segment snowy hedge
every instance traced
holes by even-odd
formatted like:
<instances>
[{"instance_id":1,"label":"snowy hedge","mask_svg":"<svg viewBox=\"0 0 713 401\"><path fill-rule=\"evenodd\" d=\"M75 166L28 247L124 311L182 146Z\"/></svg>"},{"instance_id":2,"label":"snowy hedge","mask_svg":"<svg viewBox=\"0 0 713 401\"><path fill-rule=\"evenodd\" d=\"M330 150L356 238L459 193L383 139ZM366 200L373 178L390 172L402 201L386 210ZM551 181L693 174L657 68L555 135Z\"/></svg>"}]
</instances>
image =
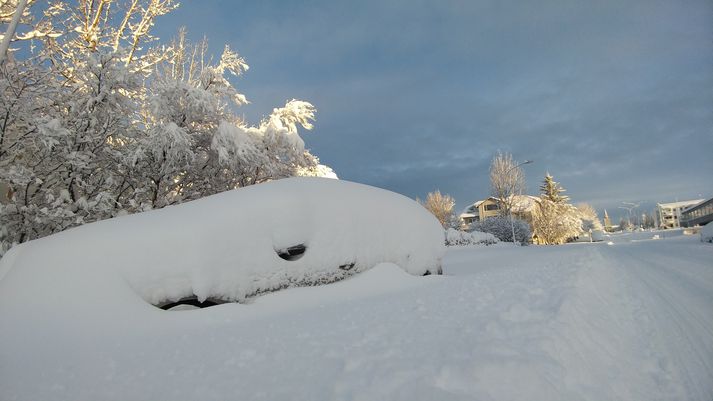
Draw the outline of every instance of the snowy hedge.
<instances>
[{"instance_id":1,"label":"snowy hedge","mask_svg":"<svg viewBox=\"0 0 713 401\"><path fill-rule=\"evenodd\" d=\"M506 242L513 242L513 226L515 233L515 241L522 243L528 243L531 239L531 232L529 224L526 221L514 218L511 225L511 219L507 217L493 217L474 222L470 226L470 230L489 233L495 236L498 240Z\"/></svg>"},{"instance_id":2,"label":"snowy hedge","mask_svg":"<svg viewBox=\"0 0 713 401\"><path fill-rule=\"evenodd\" d=\"M466 232L457 230L450 228L445 231L445 242L446 246L484 245L491 245L496 243L499 241L493 234L474 231L472 232Z\"/></svg>"}]
</instances>

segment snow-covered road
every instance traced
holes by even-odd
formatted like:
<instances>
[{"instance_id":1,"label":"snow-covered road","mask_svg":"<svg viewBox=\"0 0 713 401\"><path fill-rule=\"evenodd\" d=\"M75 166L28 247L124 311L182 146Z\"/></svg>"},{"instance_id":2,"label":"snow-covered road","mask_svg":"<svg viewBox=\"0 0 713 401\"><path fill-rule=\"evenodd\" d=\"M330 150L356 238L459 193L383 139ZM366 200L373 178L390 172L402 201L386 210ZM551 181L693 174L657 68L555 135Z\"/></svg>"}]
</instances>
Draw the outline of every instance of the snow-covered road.
<instances>
[{"instance_id":1,"label":"snow-covered road","mask_svg":"<svg viewBox=\"0 0 713 401\"><path fill-rule=\"evenodd\" d=\"M603 266L611 266L612 273L621 276L621 298L630 300L631 310L637 322L649 360L653 365L649 368L660 386L662 399L713 399L713 273L713 253L709 246L703 254L696 254L700 248L698 243L689 243L685 237L668 241L653 241L609 247L602 253L605 259ZM700 256L698 263L692 263L694 256Z\"/></svg>"},{"instance_id":2,"label":"snow-covered road","mask_svg":"<svg viewBox=\"0 0 713 401\"><path fill-rule=\"evenodd\" d=\"M517 389L512 399L527 399L529 394L539 394L541 399L709 400L713 398L713 248L704 246L694 238L680 236L663 240L651 240L652 234L640 233L614 237L615 244L577 244L553 248L530 248L502 254L496 249L485 249L475 260L490 256L489 265L497 272L484 274L482 269L471 270L482 286L492 278L492 285L515 289L532 274L525 287L526 296L507 295L490 307L491 311L499 305L513 304L494 321L507 320L511 310L519 310L529 333L540 332L545 338L530 347L512 347L524 353L529 348L542 350L541 362L550 361L531 370L534 376L532 392L522 391L521 377L515 372L500 371ZM449 253L448 272L456 275L469 273L468 251L460 250ZM494 399L511 398L500 387L491 393ZM537 325L537 310L550 314ZM546 388L549 382L554 394L546 395L536 389ZM512 270L512 281L506 284L506 270ZM504 332L512 332L513 325L504 324ZM528 263L521 265L516 262L526 259Z\"/></svg>"},{"instance_id":3,"label":"snow-covered road","mask_svg":"<svg viewBox=\"0 0 713 401\"><path fill-rule=\"evenodd\" d=\"M445 276L413 277L390 265L383 265L351 279L328 286L288 290L265 296L250 305L222 305L202 310L156 313L158 323L119 332L89 324L71 336L24 332L22 339L0 332L0 399L43 400L287 400L713 400L713 246L683 235L654 241L649 233L611 238L614 243L576 244L553 247L515 247L504 245L449 250L444 262Z\"/></svg>"}]
</instances>

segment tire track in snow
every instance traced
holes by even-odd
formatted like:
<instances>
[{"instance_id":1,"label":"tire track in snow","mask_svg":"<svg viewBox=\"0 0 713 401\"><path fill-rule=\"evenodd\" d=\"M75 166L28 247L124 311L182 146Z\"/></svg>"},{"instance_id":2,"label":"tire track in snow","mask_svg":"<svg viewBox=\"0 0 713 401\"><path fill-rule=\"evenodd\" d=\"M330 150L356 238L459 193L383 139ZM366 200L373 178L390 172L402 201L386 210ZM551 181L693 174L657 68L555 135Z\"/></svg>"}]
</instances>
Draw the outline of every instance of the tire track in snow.
<instances>
[{"instance_id":1,"label":"tire track in snow","mask_svg":"<svg viewBox=\"0 0 713 401\"><path fill-rule=\"evenodd\" d=\"M560 311L560 315L552 325L553 333L549 345L550 352L567 368L564 375L564 385L585 400L615 399L620 400L669 400L672 394L670 381L662 377L660 370L656 368L656 355L645 339L652 329L639 318L641 305L632 297L620 270L616 263L612 263L603 257L601 244L578 246L578 257L572 263L577 272L577 279Z\"/></svg>"},{"instance_id":2,"label":"tire track in snow","mask_svg":"<svg viewBox=\"0 0 713 401\"><path fill-rule=\"evenodd\" d=\"M650 333L645 339L656 352L660 370L667 373L672 389L671 399L679 399L709 401L713 398L713 311L713 289L708 286L713 276L713 269L680 262L680 250L669 247L688 245L680 241L656 244L650 243L622 244L608 249L609 263L619 263L631 295L637 297L636 301L640 306L638 318L648 325ZM699 270L692 274L685 270L694 269ZM643 247L647 250L636 249Z\"/></svg>"}]
</instances>

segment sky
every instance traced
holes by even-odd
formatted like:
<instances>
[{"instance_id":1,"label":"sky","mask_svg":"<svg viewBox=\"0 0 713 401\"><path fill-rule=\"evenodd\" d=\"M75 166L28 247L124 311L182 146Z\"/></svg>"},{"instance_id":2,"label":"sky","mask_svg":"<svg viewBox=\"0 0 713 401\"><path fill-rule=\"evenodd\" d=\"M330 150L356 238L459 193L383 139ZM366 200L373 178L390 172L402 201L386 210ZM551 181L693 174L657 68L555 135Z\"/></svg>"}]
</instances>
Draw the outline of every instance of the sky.
<instances>
[{"instance_id":1,"label":"sky","mask_svg":"<svg viewBox=\"0 0 713 401\"><path fill-rule=\"evenodd\" d=\"M661 202L713 197L713 2L708 0L522 1L421 1L417 0L303 1L207 1L185 0L179 9L157 21L156 33L167 40L183 25L193 39L207 37L217 57L226 43L245 58L251 69L233 83L252 103L237 110L254 123L293 97L313 103L318 111L314 130L302 133L308 148L343 179L385 188L415 199L437 189L456 198L458 209L489 195L488 166L497 151L510 152L517 161L534 160L524 167L529 194L536 194L547 171L564 187L574 203L587 202L617 218L622 202L642 202L642 212Z\"/></svg>"}]
</instances>

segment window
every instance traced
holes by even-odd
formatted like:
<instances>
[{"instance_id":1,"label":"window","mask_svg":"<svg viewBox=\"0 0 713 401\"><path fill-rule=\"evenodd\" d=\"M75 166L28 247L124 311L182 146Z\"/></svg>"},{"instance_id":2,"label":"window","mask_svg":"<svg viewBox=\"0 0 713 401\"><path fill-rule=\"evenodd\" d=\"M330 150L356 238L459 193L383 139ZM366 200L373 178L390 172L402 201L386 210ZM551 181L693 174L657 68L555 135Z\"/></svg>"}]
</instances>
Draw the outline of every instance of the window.
<instances>
[{"instance_id":1,"label":"window","mask_svg":"<svg viewBox=\"0 0 713 401\"><path fill-rule=\"evenodd\" d=\"M485 206L485 210L488 211L499 210L499 208L497 204L488 204L486 205Z\"/></svg>"}]
</instances>

